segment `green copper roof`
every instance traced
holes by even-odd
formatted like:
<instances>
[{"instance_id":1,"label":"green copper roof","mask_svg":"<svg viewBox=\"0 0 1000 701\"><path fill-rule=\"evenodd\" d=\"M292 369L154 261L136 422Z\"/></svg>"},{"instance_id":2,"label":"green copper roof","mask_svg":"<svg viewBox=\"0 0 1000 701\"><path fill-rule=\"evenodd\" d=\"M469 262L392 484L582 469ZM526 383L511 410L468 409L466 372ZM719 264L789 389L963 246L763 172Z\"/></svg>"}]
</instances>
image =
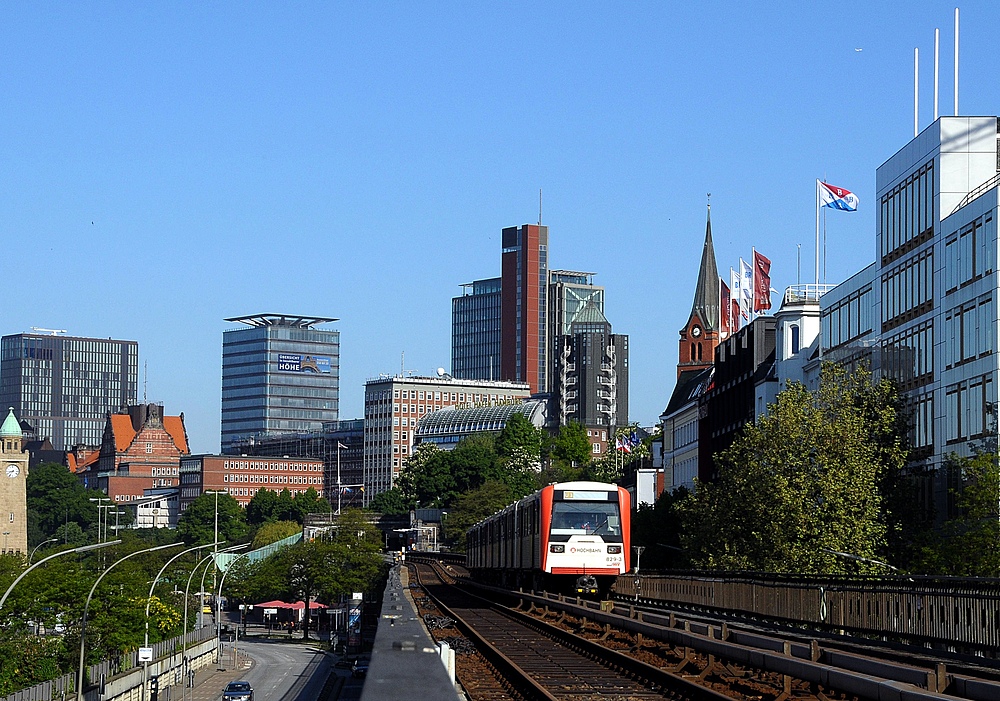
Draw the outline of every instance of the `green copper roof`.
<instances>
[{"instance_id":1,"label":"green copper roof","mask_svg":"<svg viewBox=\"0 0 1000 701\"><path fill-rule=\"evenodd\" d=\"M592 298L574 315L571 323L608 323L606 318Z\"/></svg>"},{"instance_id":2,"label":"green copper roof","mask_svg":"<svg viewBox=\"0 0 1000 701\"><path fill-rule=\"evenodd\" d=\"M22 437L23 435L20 425L14 414L13 408L10 408L8 415L0 428L0 437Z\"/></svg>"}]
</instances>

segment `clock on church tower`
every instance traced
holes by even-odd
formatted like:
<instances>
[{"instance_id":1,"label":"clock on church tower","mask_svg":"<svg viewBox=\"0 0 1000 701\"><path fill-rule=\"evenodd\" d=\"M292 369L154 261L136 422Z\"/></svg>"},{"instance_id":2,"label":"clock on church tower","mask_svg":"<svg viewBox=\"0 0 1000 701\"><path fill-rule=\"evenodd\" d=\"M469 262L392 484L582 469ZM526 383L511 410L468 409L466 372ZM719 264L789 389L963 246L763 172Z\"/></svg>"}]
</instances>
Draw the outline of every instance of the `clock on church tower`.
<instances>
[{"instance_id":1,"label":"clock on church tower","mask_svg":"<svg viewBox=\"0 0 1000 701\"><path fill-rule=\"evenodd\" d=\"M27 554L26 481L28 470L29 454L23 449L23 435L20 425L11 408L0 429L0 534L0 551Z\"/></svg>"}]
</instances>

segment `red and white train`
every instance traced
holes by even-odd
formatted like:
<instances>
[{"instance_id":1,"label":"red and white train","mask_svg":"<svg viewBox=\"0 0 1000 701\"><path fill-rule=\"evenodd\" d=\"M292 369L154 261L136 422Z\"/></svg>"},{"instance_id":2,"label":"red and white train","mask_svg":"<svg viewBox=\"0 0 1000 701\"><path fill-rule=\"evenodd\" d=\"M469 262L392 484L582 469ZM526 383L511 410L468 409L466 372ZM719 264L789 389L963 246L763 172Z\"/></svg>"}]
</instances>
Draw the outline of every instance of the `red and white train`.
<instances>
[{"instance_id":1,"label":"red and white train","mask_svg":"<svg viewBox=\"0 0 1000 701\"><path fill-rule=\"evenodd\" d=\"M616 485L594 482L569 482L550 485L524 498L473 526L467 533L466 564L475 577L484 581L511 586L529 586L535 589L562 587L569 582L576 593L594 595L607 593L616 576L629 571L630 554L631 498L627 490Z\"/></svg>"}]
</instances>

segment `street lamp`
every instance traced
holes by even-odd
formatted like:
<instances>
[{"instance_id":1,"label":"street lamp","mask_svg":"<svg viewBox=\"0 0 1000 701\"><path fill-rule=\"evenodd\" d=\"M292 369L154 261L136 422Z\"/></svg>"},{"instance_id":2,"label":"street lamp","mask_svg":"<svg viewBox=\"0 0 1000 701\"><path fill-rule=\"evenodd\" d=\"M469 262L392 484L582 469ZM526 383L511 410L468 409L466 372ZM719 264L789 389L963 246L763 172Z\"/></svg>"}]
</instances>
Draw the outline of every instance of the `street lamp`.
<instances>
[{"instance_id":1,"label":"street lamp","mask_svg":"<svg viewBox=\"0 0 1000 701\"><path fill-rule=\"evenodd\" d=\"M52 555L46 557L28 568L23 572L11 583L2 597L0 597L0 608L2 608L9 595L15 586L32 570L38 567L48 561L57 557L73 553L80 553L110 546L120 544L121 540L116 540L101 544L92 544L58 552Z\"/></svg>"},{"instance_id":2,"label":"street lamp","mask_svg":"<svg viewBox=\"0 0 1000 701\"><path fill-rule=\"evenodd\" d=\"M32 559L36 551L47 543L56 542L59 538L51 538L41 542L36 546L31 552L28 559L28 564L30 565Z\"/></svg>"},{"instance_id":3,"label":"street lamp","mask_svg":"<svg viewBox=\"0 0 1000 701\"><path fill-rule=\"evenodd\" d=\"M213 539L216 545L213 551L215 558L213 562L213 590L215 586L215 577L217 566L217 560L218 552L217 545L219 541L218 534L218 495L229 493L225 490L207 490L202 492L205 494L214 494L215 498L214 529L214 537Z\"/></svg>"},{"instance_id":4,"label":"street lamp","mask_svg":"<svg viewBox=\"0 0 1000 701\"><path fill-rule=\"evenodd\" d=\"M149 611L151 600L156 584L163 573L170 564L180 557L188 553L212 546L217 545L217 543L213 543L205 545L197 546L182 551L171 558L165 563L154 578L150 588L145 609L145 620L144 647L148 647L149 643L148 635L149 631ZM143 660L143 668L141 698L145 701L145 690L148 677L148 661Z\"/></svg>"},{"instance_id":5,"label":"street lamp","mask_svg":"<svg viewBox=\"0 0 1000 701\"><path fill-rule=\"evenodd\" d=\"M222 665L221 640L221 618L220 614L221 604L221 595L222 589L226 576L231 569L235 561L250 554L250 552L240 554L240 555L230 561L219 582L216 597L217 604L216 613L217 645L217 664Z\"/></svg>"},{"instance_id":6,"label":"street lamp","mask_svg":"<svg viewBox=\"0 0 1000 701\"><path fill-rule=\"evenodd\" d=\"M98 516L98 542L103 542L104 538L102 535L101 520L101 510L104 509L110 508L110 503L106 506L101 503L105 501L111 502L112 500L107 497L102 497L100 498L89 498L89 501L93 502L97 502Z\"/></svg>"},{"instance_id":7,"label":"street lamp","mask_svg":"<svg viewBox=\"0 0 1000 701\"><path fill-rule=\"evenodd\" d=\"M99 576L93 585L86 600L81 622L79 658L79 664L76 688L77 701L84 701L83 690L83 680L85 648L85 639L87 616L90 601L100 582L114 567L128 559L137 555L177 547L181 543L175 543L138 550L124 556L105 569Z\"/></svg>"}]
</instances>

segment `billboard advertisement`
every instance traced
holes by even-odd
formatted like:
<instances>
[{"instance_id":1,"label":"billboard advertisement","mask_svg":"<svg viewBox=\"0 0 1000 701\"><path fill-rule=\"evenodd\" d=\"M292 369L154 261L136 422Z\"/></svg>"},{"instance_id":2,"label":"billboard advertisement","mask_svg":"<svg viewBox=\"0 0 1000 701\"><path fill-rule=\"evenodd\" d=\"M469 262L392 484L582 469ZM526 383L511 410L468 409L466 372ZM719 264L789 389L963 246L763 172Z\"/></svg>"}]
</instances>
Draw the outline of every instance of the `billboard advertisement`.
<instances>
[{"instance_id":1,"label":"billboard advertisement","mask_svg":"<svg viewBox=\"0 0 1000 701\"><path fill-rule=\"evenodd\" d=\"M278 370L289 372L303 372L323 374L331 374L331 357L327 356L298 354L278 353Z\"/></svg>"}]
</instances>

